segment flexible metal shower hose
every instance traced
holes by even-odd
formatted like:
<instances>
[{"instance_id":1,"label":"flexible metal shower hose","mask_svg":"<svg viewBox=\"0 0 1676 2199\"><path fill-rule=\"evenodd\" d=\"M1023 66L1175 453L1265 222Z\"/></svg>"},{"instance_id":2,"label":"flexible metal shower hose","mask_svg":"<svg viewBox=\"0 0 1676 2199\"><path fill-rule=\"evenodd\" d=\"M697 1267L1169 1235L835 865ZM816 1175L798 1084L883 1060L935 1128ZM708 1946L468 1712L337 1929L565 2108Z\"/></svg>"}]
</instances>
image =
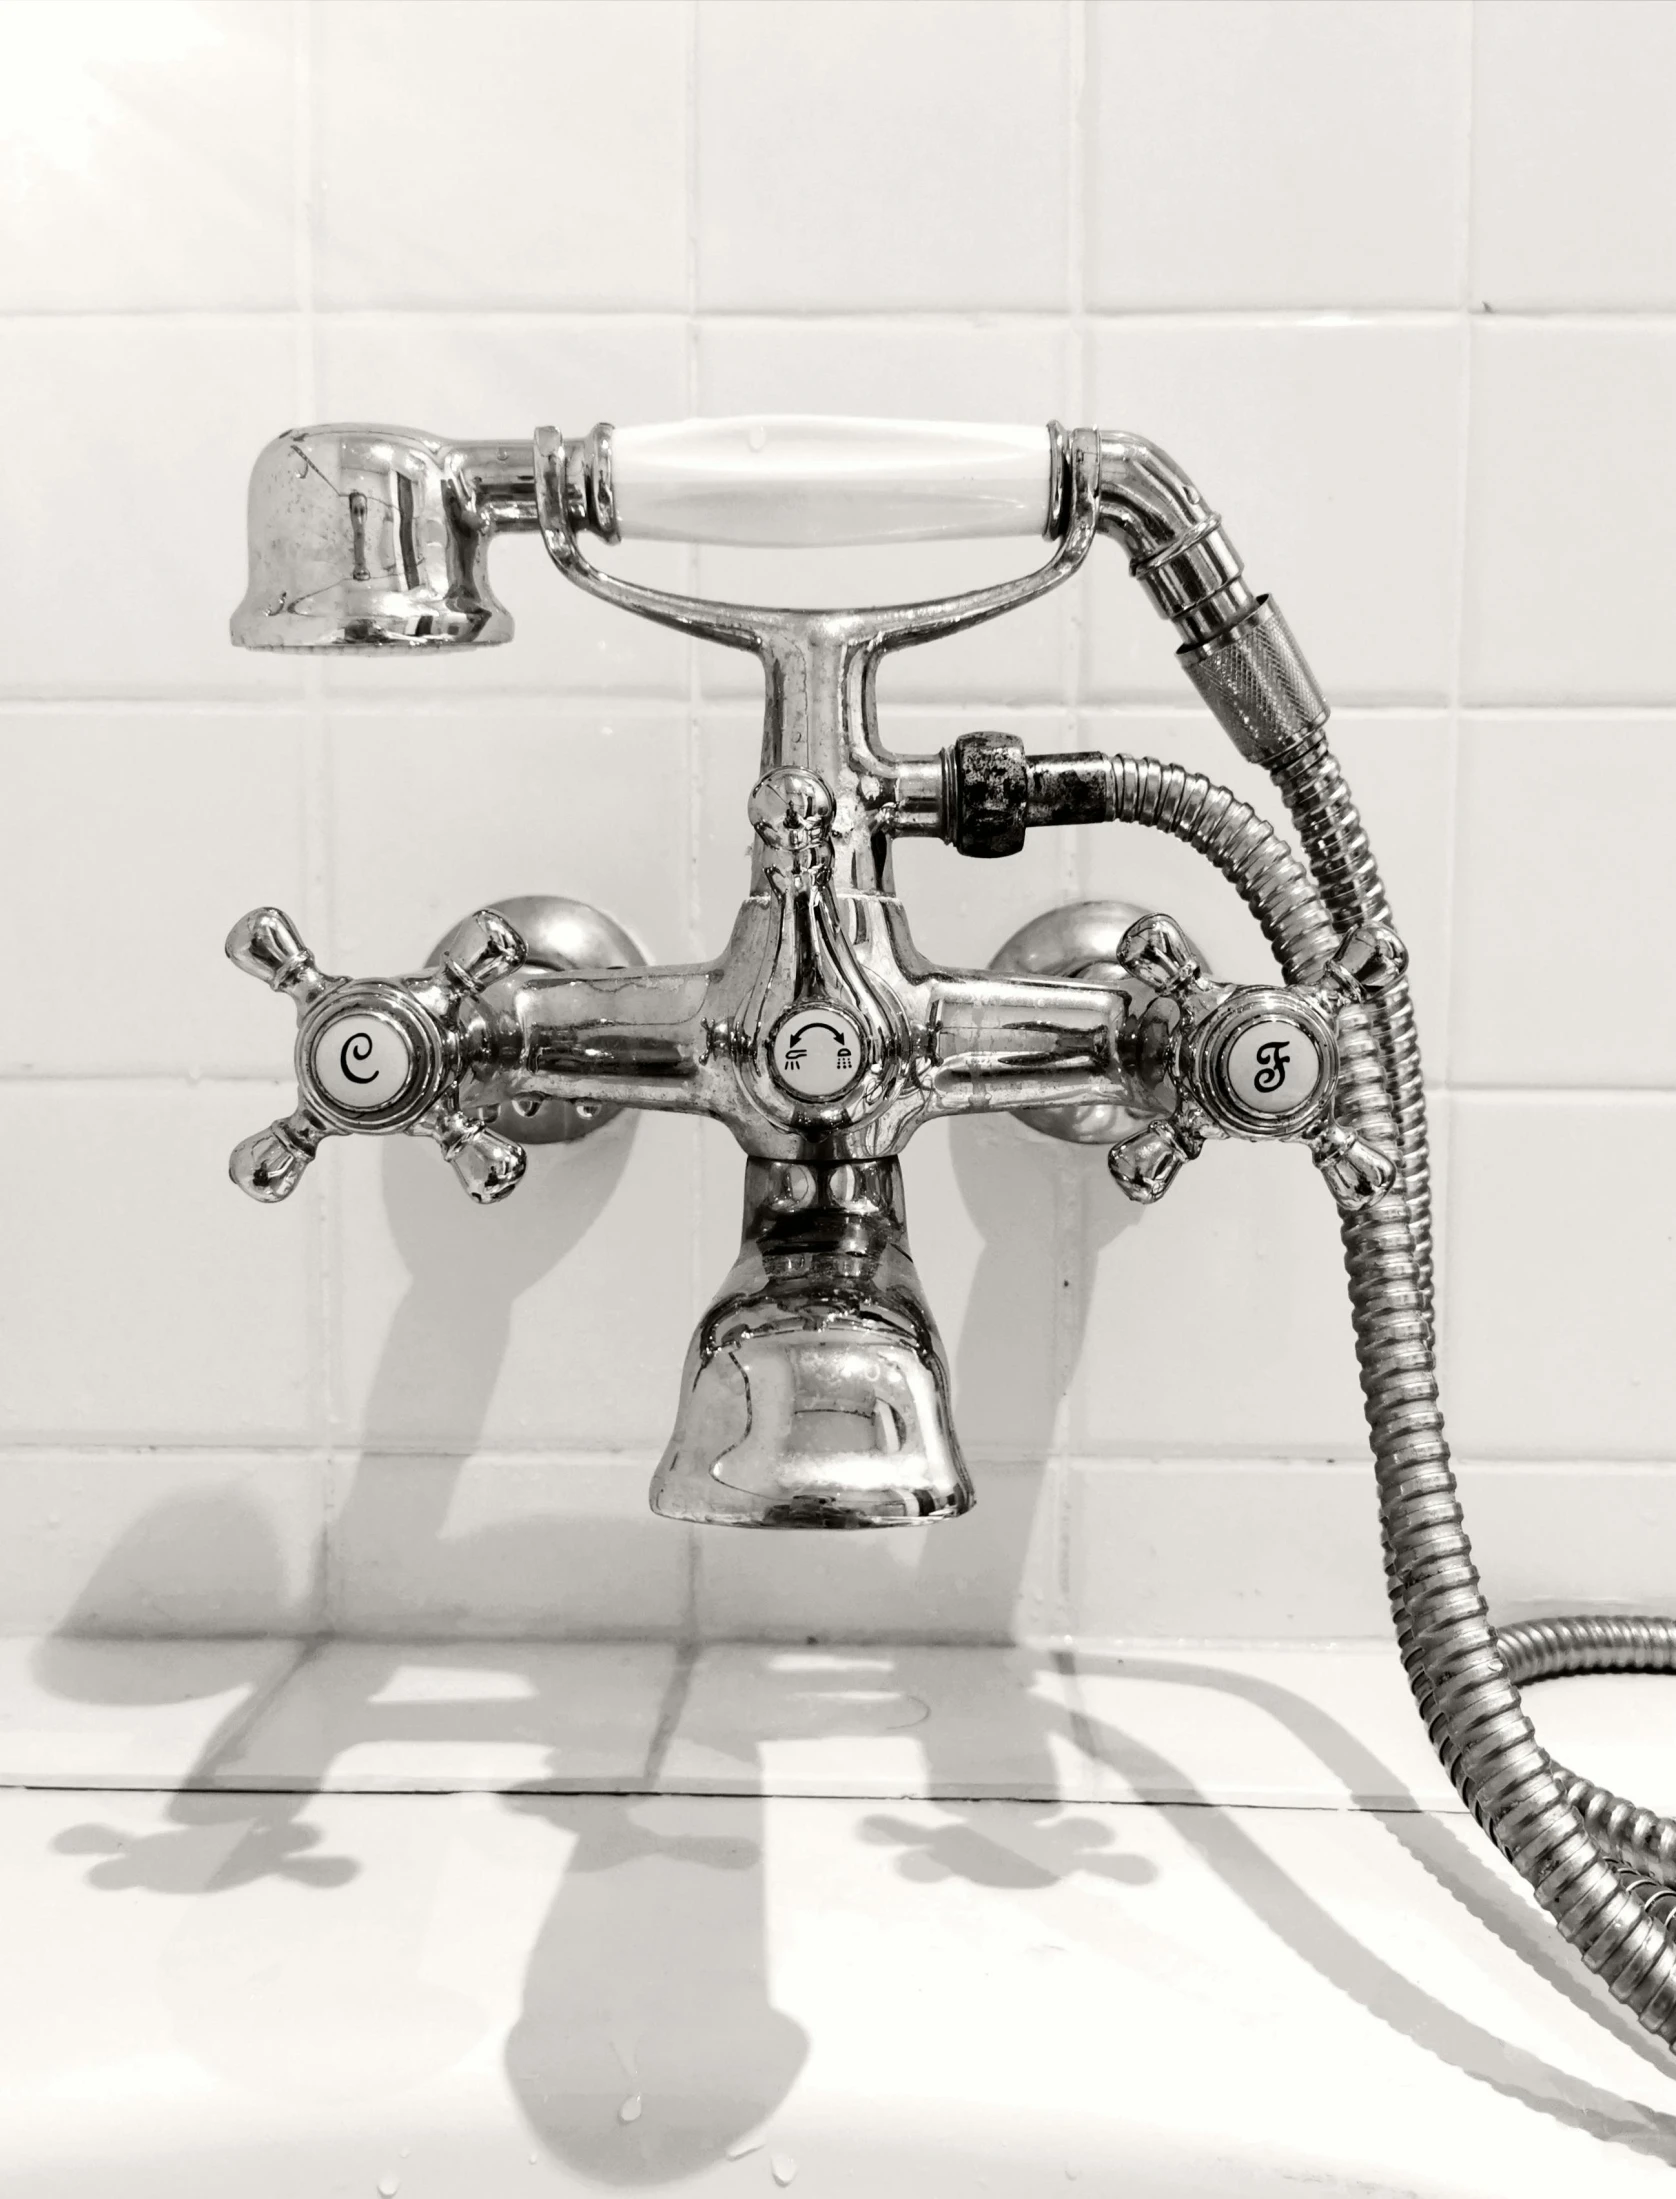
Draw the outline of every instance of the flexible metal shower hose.
<instances>
[{"instance_id":1,"label":"flexible metal shower hose","mask_svg":"<svg viewBox=\"0 0 1676 2199\"><path fill-rule=\"evenodd\" d=\"M1551 1762L1537 1741L1519 1698L1519 1683L1599 1669L1676 1671L1676 1620L1653 1617L1565 1617L1494 1629L1471 1556L1439 1408L1433 1351L1429 1166L1418 1034L1405 981L1341 1019L1340 1116L1354 1131L1400 1156L1393 1191L1342 1224L1363 1393L1374 1453L1388 1585L1400 1651L1430 1737L1464 1804L1530 1885L1569 1943L1650 2032L1676 2045L1676 1825ZM1269 766L1301 834L1309 871L1246 803L1202 776L1152 759L1113 757L1117 819L1168 831L1205 855L1238 890L1263 929L1291 985L1319 978L1349 930L1391 920L1383 885L1344 778L1318 730Z\"/></svg>"}]
</instances>

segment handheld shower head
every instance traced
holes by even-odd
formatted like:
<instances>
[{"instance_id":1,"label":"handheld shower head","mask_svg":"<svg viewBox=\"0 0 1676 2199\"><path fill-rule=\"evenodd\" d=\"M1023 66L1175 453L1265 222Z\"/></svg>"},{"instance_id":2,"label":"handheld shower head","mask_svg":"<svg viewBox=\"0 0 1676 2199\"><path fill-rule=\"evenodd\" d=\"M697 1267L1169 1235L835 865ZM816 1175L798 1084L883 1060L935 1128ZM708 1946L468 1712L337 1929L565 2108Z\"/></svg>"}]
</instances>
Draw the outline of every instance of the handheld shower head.
<instances>
[{"instance_id":1,"label":"handheld shower head","mask_svg":"<svg viewBox=\"0 0 1676 2199\"><path fill-rule=\"evenodd\" d=\"M460 447L406 428L353 424L290 430L263 449L252 472L248 507L249 587L230 624L234 643L249 649L410 649L484 645L510 640L514 622L488 588L483 564L492 526Z\"/></svg>"}]
</instances>

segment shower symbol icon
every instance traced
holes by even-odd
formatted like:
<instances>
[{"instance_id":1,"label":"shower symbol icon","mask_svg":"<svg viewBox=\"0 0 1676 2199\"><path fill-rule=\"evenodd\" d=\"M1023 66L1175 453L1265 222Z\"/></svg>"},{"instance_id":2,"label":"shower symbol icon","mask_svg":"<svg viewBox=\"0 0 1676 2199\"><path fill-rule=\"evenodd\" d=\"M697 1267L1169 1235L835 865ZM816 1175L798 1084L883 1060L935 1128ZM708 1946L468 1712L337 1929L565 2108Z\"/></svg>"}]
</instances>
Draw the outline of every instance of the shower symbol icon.
<instances>
[{"instance_id":1,"label":"shower symbol icon","mask_svg":"<svg viewBox=\"0 0 1676 2199\"><path fill-rule=\"evenodd\" d=\"M804 1024L791 1034L783 1058L783 1066L789 1070L801 1067L807 1058L812 1034L820 1034L830 1039L835 1068L848 1070L853 1064L853 1054L849 1037L834 1024L823 1021L815 1021Z\"/></svg>"},{"instance_id":2,"label":"shower symbol icon","mask_svg":"<svg viewBox=\"0 0 1676 2199\"><path fill-rule=\"evenodd\" d=\"M802 1011L787 1016L775 1032L768 1049L771 1072L784 1089L798 1098L827 1099L846 1091L860 1073L866 1054L865 1042L854 1020L844 1011L825 1005L818 1012Z\"/></svg>"}]
</instances>

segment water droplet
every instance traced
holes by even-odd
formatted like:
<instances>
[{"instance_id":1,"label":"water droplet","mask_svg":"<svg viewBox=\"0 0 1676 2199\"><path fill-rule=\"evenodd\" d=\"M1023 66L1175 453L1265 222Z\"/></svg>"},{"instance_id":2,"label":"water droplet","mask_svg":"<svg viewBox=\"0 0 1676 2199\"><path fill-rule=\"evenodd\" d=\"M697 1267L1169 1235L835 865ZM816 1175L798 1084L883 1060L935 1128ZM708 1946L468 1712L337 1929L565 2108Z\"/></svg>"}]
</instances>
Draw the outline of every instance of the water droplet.
<instances>
[{"instance_id":1,"label":"water droplet","mask_svg":"<svg viewBox=\"0 0 1676 2199\"><path fill-rule=\"evenodd\" d=\"M380 2199L395 2199L399 2189L399 2177L393 2173L387 2173L378 2180L377 2189Z\"/></svg>"},{"instance_id":2,"label":"water droplet","mask_svg":"<svg viewBox=\"0 0 1676 2199\"><path fill-rule=\"evenodd\" d=\"M764 2142L761 2137L749 2137L736 2141L726 2149L725 2157L729 2160L736 2160L744 2158L761 2149Z\"/></svg>"},{"instance_id":3,"label":"water droplet","mask_svg":"<svg viewBox=\"0 0 1676 2199\"><path fill-rule=\"evenodd\" d=\"M770 2166L774 2182L783 2188L791 2184L797 2173L797 2164L794 2158L785 2154L776 2154L771 2157Z\"/></svg>"},{"instance_id":4,"label":"water droplet","mask_svg":"<svg viewBox=\"0 0 1676 2199\"><path fill-rule=\"evenodd\" d=\"M640 2093L633 2093L623 2100L618 2111L618 2121L626 2126L639 2120L643 2111L643 2101Z\"/></svg>"}]
</instances>

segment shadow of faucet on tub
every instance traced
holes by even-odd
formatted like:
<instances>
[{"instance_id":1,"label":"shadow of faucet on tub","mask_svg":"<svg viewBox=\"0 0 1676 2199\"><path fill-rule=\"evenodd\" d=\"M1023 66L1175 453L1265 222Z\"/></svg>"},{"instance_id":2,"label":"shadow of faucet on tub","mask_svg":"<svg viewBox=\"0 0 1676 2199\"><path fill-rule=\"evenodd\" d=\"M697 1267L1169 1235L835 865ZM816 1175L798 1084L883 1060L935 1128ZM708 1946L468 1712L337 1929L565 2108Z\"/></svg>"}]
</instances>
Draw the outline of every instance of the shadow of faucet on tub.
<instances>
[{"instance_id":1,"label":"shadow of faucet on tub","mask_svg":"<svg viewBox=\"0 0 1676 2199\"><path fill-rule=\"evenodd\" d=\"M611 2185L658 2185L713 2164L770 2118L803 2068L811 2041L792 2015L774 2005L768 1959L761 1752L732 1764L733 1796L695 1807L678 1796L520 1794L512 1805L571 1841L525 1966L521 2008L504 2050L507 2079L531 2133L550 2154ZM757 1705L759 1742L886 1726L918 1750L931 1805L865 1819L861 1837L896 1847L903 1873L1030 1888L1079 1871L1138 1886L1155 1867L1104 1838L1106 1814L1064 1812L1054 1751L1082 1746L1123 1768L1139 1744L1028 1687L997 1689L984 1714L1002 1720L1028 1802L1011 1804L1001 1833L959 1794L959 1740L926 1711L938 1646L927 1642L786 1660ZM522 1695L418 1703L390 1686L404 1653L366 1643L357 1692L285 1768L290 1792L216 1792L284 1688L258 1693L248 1642L220 1644L215 1685L247 1689L195 1764L165 1831L133 1838L90 1825L63 1838L64 1852L89 1857L95 1886L193 1896L275 1877L326 1892L358 1870L306 1820L333 1765L347 1749L395 1733L447 1743L555 1729L563 1708L533 1680ZM1367 1949L1255 1844L1232 1813L1208 1806L1184 1813L1200 1856L1297 1956L1397 2032L1539 2112L1662 2160L1676 2159L1671 2120L1597 2091L1453 2013ZM369 1449L407 1432L405 1382L440 1362L467 1401L422 1498L409 1548L442 1538L451 1481L480 1432L517 1296L546 1270L497 1261L463 1275L446 1240L429 1241L387 1178L397 1232L415 1278L383 1349L369 1413ZM990 1378L1026 1226L1052 1191L1058 1156L1027 1152L1004 1199L985 1173L976 1215L986 1242L955 1364L981 1401ZM222 1494L196 1511L161 1506L105 1568L156 1569L170 1547L222 1539L247 1580L280 1563L256 1506ZM1419 1819L1389 1829L1529 1958L1535 1926L1444 1829ZM193 2053L241 2080L207 1927L183 1935L204 1944L177 1976L177 2029ZM42 1676L68 1696L134 1689L82 1643L59 1638L43 1650ZM1281 1688L1263 1702L1339 1766L1368 1757L1353 1735ZM1007 1429L1038 1502L1051 1448L1058 1381L1036 1386L1034 1413ZM352 1483L341 1516L378 1535L406 1477ZM1091 1245L1057 1331L1056 1374L1068 1378L1079 1354ZM1017 1607L1025 1540L1014 1539L1019 1573L985 1580L979 1620L1001 1632ZM469 2051L478 2017L440 2001L427 2037L434 2056ZM919 1589L931 1599L960 1563L955 1529L926 1544ZM520 1664L516 1648L438 1644L434 1662L506 1671ZM418 1949L401 1942L379 1950L380 1991L411 1992ZM458 1296L500 1276L503 1301L462 1321ZM654 1786L683 1705L676 1692L645 1772ZM1227 1674L1159 1666L1175 1684L1232 1687ZM110 1583L94 1578L80 1604L88 1624L109 1607ZM609 1197L609 1181L580 1205L592 1217ZM671 1952L680 1956L681 1990L671 1990Z\"/></svg>"}]
</instances>

